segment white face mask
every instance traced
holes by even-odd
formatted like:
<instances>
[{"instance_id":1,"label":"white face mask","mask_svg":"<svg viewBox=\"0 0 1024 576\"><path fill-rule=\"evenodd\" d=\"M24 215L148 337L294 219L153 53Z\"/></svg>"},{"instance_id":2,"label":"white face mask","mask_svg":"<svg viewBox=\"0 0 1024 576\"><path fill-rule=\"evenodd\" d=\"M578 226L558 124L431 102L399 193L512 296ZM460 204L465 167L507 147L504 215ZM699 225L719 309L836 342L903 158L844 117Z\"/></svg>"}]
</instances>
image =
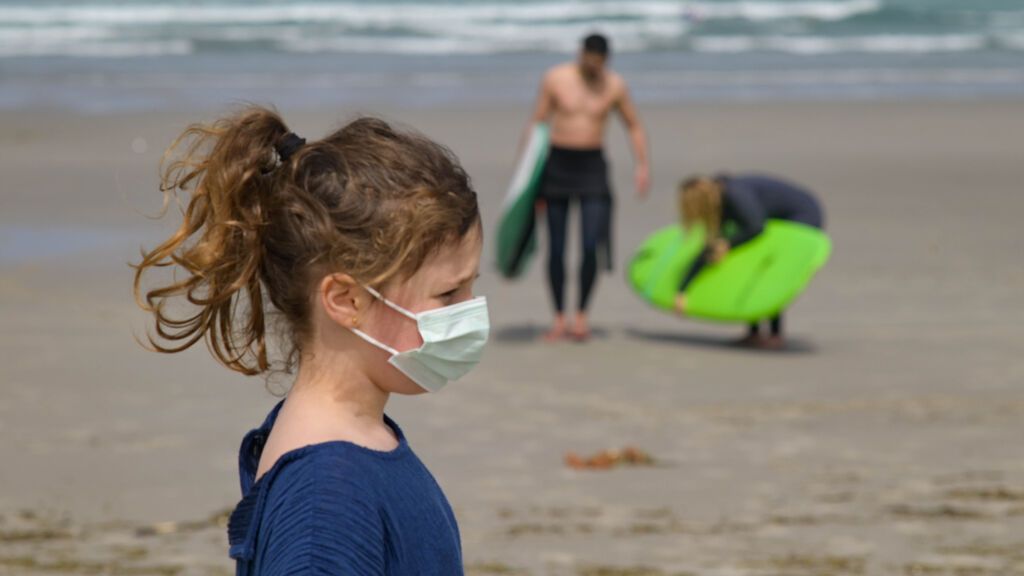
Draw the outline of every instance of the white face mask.
<instances>
[{"instance_id":1,"label":"white face mask","mask_svg":"<svg viewBox=\"0 0 1024 576\"><path fill-rule=\"evenodd\" d=\"M450 381L456 380L470 371L479 363L489 334L489 319L486 298L479 297L455 304L418 313L413 313L389 301L373 288L365 287L368 292L394 310L416 321L423 344L418 348L402 352L384 344L354 327L353 332L369 343L390 353L389 363L427 391L436 392Z\"/></svg>"}]
</instances>

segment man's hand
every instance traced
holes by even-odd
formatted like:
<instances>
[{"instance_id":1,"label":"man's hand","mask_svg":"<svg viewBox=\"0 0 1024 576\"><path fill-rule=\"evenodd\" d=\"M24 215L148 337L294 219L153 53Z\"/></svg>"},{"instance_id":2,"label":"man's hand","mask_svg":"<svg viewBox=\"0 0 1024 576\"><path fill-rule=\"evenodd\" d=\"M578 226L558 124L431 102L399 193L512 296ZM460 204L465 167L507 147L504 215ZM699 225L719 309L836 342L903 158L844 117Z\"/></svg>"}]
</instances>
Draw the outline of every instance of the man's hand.
<instances>
[{"instance_id":1,"label":"man's hand","mask_svg":"<svg viewBox=\"0 0 1024 576\"><path fill-rule=\"evenodd\" d=\"M646 165L638 165L635 169L635 173L634 177L636 194L641 199L646 198L650 184L649 169Z\"/></svg>"},{"instance_id":2,"label":"man's hand","mask_svg":"<svg viewBox=\"0 0 1024 576\"><path fill-rule=\"evenodd\" d=\"M684 292L681 292L676 295L675 300L674 307L675 311L679 314L685 314L686 310L686 296Z\"/></svg>"}]
</instances>

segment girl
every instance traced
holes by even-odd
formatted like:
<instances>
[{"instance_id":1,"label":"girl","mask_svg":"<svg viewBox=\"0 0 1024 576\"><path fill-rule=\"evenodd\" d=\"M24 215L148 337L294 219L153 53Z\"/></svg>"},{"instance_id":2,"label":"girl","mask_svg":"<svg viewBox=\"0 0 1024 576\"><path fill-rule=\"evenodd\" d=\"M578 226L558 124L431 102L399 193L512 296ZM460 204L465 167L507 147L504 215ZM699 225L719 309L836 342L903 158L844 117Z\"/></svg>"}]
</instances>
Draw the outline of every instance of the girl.
<instances>
[{"instance_id":1,"label":"girl","mask_svg":"<svg viewBox=\"0 0 1024 576\"><path fill-rule=\"evenodd\" d=\"M780 219L798 222L819 228L823 227L824 217L818 201L807 191L791 183L775 178L753 175L721 176L713 177L695 177L682 182L679 189L684 228L700 223L705 228L707 241L705 249L692 265L680 284L675 307L680 314L686 310L686 291L689 285L706 264L720 261L728 252L760 234L767 219ZM781 313L770 320L770 335L766 340L760 337L759 322L750 323L748 335L739 343L773 349L783 348ZM722 222L733 222L737 228L727 236L722 234Z\"/></svg>"},{"instance_id":2,"label":"girl","mask_svg":"<svg viewBox=\"0 0 1024 576\"><path fill-rule=\"evenodd\" d=\"M398 425L383 413L389 395L436 391L477 364L488 334L486 300L471 297L479 263L482 235L476 195L465 172L449 150L417 134L399 131L378 119L360 118L323 139L309 144L291 132L275 112L255 106L211 125L195 125L186 130L164 157L179 153L161 171L164 192L191 191L181 228L136 265L134 289L141 306L154 315L156 332L149 342L159 352L179 352L204 339L215 358L228 368L252 376L270 371L268 323L281 327L286 367L297 369L291 391L242 442L239 459L243 497L229 520L230 556L237 561L237 574L461 575L460 537L453 513L439 486L410 448ZM142 276L153 268L177 265L185 275L143 293Z\"/></svg>"}]
</instances>

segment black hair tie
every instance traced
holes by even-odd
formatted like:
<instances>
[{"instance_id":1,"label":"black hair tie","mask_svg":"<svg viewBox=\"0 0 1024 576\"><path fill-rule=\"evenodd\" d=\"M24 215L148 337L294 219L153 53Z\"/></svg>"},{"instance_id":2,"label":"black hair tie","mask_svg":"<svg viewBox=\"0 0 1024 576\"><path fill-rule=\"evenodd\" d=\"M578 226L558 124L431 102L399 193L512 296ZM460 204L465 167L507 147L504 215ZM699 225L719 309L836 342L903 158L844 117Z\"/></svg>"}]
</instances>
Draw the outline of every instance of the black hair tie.
<instances>
[{"instance_id":1,"label":"black hair tie","mask_svg":"<svg viewBox=\"0 0 1024 576\"><path fill-rule=\"evenodd\" d=\"M275 149L281 161L285 162L306 143L305 139L300 137L292 132L288 132L279 142L275 147Z\"/></svg>"}]
</instances>

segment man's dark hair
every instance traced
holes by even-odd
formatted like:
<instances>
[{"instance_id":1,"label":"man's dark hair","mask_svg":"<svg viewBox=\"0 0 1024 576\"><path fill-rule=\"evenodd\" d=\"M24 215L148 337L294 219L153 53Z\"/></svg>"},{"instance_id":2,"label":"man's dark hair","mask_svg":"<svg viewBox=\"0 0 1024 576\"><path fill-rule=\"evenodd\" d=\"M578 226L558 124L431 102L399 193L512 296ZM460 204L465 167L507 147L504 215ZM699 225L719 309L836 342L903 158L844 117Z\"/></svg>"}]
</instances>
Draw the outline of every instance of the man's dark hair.
<instances>
[{"instance_id":1,"label":"man's dark hair","mask_svg":"<svg viewBox=\"0 0 1024 576\"><path fill-rule=\"evenodd\" d=\"M587 36L583 39L583 51L585 52L597 54L607 57L610 51L609 41L604 35L594 33Z\"/></svg>"}]
</instances>

